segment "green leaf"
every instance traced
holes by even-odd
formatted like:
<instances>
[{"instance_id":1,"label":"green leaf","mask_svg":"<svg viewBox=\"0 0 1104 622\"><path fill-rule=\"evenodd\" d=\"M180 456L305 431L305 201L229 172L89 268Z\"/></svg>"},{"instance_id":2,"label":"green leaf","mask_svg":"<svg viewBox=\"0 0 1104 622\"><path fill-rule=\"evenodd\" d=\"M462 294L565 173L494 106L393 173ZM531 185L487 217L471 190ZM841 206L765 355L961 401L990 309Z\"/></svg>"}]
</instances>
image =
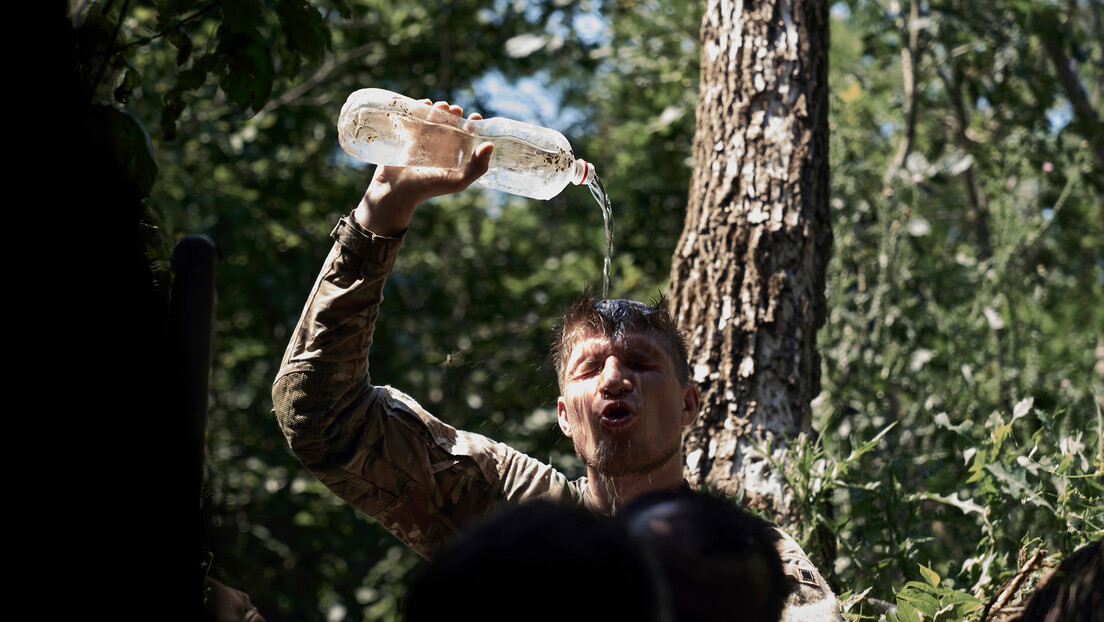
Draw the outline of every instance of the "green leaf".
<instances>
[{"instance_id":1,"label":"green leaf","mask_svg":"<svg viewBox=\"0 0 1104 622\"><path fill-rule=\"evenodd\" d=\"M123 79L114 91L114 97L116 101L121 103L126 104L134 90L142 84L142 79L140 74L132 67L128 67L125 71Z\"/></svg>"},{"instance_id":2,"label":"green leaf","mask_svg":"<svg viewBox=\"0 0 1104 622\"><path fill-rule=\"evenodd\" d=\"M1013 410L1012 420L1014 421L1024 416L1029 413L1034 402L1034 397L1029 397L1022 400L1016 404Z\"/></svg>"},{"instance_id":3,"label":"green leaf","mask_svg":"<svg viewBox=\"0 0 1104 622\"><path fill-rule=\"evenodd\" d=\"M182 91L178 89L171 89L163 95L162 102L161 131L165 139L170 141L174 139L176 135L176 122L180 117L185 107L182 99Z\"/></svg>"},{"instance_id":4,"label":"green leaf","mask_svg":"<svg viewBox=\"0 0 1104 622\"><path fill-rule=\"evenodd\" d=\"M330 34L318 10L305 0L278 0L276 9L280 24L280 31L286 39L289 51L301 55L311 62L317 62L321 60L325 51L331 48Z\"/></svg>"},{"instance_id":5,"label":"green leaf","mask_svg":"<svg viewBox=\"0 0 1104 622\"><path fill-rule=\"evenodd\" d=\"M947 604L962 605L961 609L965 612L971 611L982 605L982 602L971 594L962 591L943 588L940 591L940 601Z\"/></svg>"},{"instance_id":6,"label":"green leaf","mask_svg":"<svg viewBox=\"0 0 1104 622\"><path fill-rule=\"evenodd\" d=\"M921 574L928 583L934 587L939 585L941 580L939 575L928 567L920 564L919 569Z\"/></svg>"},{"instance_id":7,"label":"green leaf","mask_svg":"<svg viewBox=\"0 0 1104 622\"><path fill-rule=\"evenodd\" d=\"M177 54L175 58L175 64L178 66L183 66L190 60L193 48L192 38L182 29L172 31L166 38L177 50Z\"/></svg>"},{"instance_id":8,"label":"green leaf","mask_svg":"<svg viewBox=\"0 0 1104 622\"><path fill-rule=\"evenodd\" d=\"M271 93L275 73L268 43L260 35L256 30L240 31L231 31L223 30L221 34L217 53L225 60L219 84L231 102L244 109L260 110L268 100Z\"/></svg>"},{"instance_id":9,"label":"green leaf","mask_svg":"<svg viewBox=\"0 0 1104 622\"><path fill-rule=\"evenodd\" d=\"M934 617L940 606L939 601L931 595L917 590L906 590L898 594L898 601L903 600L912 605L927 617Z\"/></svg>"},{"instance_id":10,"label":"green leaf","mask_svg":"<svg viewBox=\"0 0 1104 622\"><path fill-rule=\"evenodd\" d=\"M920 498L937 501L957 508L966 514L973 513L984 515L985 508L980 505L972 499L960 499L957 492L948 496L944 496L931 493L921 493Z\"/></svg>"},{"instance_id":11,"label":"green leaf","mask_svg":"<svg viewBox=\"0 0 1104 622\"><path fill-rule=\"evenodd\" d=\"M921 618L918 614L916 608L907 601L903 599L901 595L898 595L897 602L897 618L902 622L921 622Z\"/></svg>"},{"instance_id":12,"label":"green leaf","mask_svg":"<svg viewBox=\"0 0 1104 622\"><path fill-rule=\"evenodd\" d=\"M261 0L236 0L232 2L221 3L221 8L224 20L224 24L235 30L253 30L263 22L262 14L263 6Z\"/></svg>"},{"instance_id":13,"label":"green leaf","mask_svg":"<svg viewBox=\"0 0 1104 622\"><path fill-rule=\"evenodd\" d=\"M1012 422L999 425L992 431L992 439L995 447L999 448L1007 437L1011 430Z\"/></svg>"},{"instance_id":14,"label":"green leaf","mask_svg":"<svg viewBox=\"0 0 1104 622\"><path fill-rule=\"evenodd\" d=\"M956 619L954 615L955 611L954 605L946 605L937 611L933 618L933 622L950 622L955 619Z\"/></svg>"},{"instance_id":15,"label":"green leaf","mask_svg":"<svg viewBox=\"0 0 1104 622\"><path fill-rule=\"evenodd\" d=\"M970 431L972 427L972 422L968 421L964 421L957 425L952 424L948 415L944 412L940 412L935 416L933 420L936 425L943 428L966 436Z\"/></svg>"}]
</instances>

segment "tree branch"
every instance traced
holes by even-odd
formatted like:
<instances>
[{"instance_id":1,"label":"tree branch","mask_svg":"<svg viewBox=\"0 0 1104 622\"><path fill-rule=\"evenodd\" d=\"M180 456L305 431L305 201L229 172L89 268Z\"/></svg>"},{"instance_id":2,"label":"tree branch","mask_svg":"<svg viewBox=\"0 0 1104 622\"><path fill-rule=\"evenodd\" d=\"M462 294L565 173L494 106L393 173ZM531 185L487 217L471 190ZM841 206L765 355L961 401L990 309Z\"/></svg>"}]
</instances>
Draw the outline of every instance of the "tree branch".
<instances>
[{"instance_id":1,"label":"tree branch","mask_svg":"<svg viewBox=\"0 0 1104 622\"><path fill-rule=\"evenodd\" d=\"M170 26L164 30L144 38L138 39L110 52L112 54L122 51L130 47L134 47L141 46L163 37L170 33L181 28L185 25L198 19L206 13L220 4L220 0L213 0L207 6L200 9L190 16Z\"/></svg>"},{"instance_id":2,"label":"tree branch","mask_svg":"<svg viewBox=\"0 0 1104 622\"><path fill-rule=\"evenodd\" d=\"M916 87L918 76L919 32L919 0L913 0L910 4L910 13L907 25L908 33L908 45L901 48L902 66L906 103L907 107L906 116L906 129L893 160L883 176L884 193L888 196L892 194L890 183L900 170L911 150L915 135L918 108L917 104Z\"/></svg>"},{"instance_id":3,"label":"tree branch","mask_svg":"<svg viewBox=\"0 0 1104 622\"><path fill-rule=\"evenodd\" d=\"M98 86L103 79L111 57L115 52L109 49L105 55L99 68L96 72L95 77L91 85L91 92L96 93ZM110 40L109 45L112 45L117 38L121 29L122 24L125 19L127 9L129 5L129 0L125 0Z\"/></svg>"},{"instance_id":4,"label":"tree branch","mask_svg":"<svg viewBox=\"0 0 1104 622\"><path fill-rule=\"evenodd\" d=\"M261 110L257 112L257 117L272 112L281 107L292 103L323 82L327 80L332 73L355 59L365 55L371 51L376 45L375 43L367 43L353 49L340 61L332 57L319 66L312 75L292 88L269 100Z\"/></svg>"},{"instance_id":5,"label":"tree branch","mask_svg":"<svg viewBox=\"0 0 1104 622\"><path fill-rule=\"evenodd\" d=\"M979 259L988 260L992 256L990 233L988 227L988 211L978 192L972 163L962 174L970 220L972 221L977 239ZM971 142L966 133L969 121L960 87L951 70L940 67L938 72L946 87L947 94L956 120L954 131L955 145L965 153L968 153Z\"/></svg>"},{"instance_id":6,"label":"tree branch","mask_svg":"<svg viewBox=\"0 0 1104 622\"><path fill-rule=\"evenodd\" d=\"M1059 81L1072 108L1079 127L1094 153L1104 172L1104 135L1099 116L1089 100L1079 78L1073 68L1071 61L1060 42L1040 35L1041 44L1054 66Z\"/></svg>"}]
</instances>

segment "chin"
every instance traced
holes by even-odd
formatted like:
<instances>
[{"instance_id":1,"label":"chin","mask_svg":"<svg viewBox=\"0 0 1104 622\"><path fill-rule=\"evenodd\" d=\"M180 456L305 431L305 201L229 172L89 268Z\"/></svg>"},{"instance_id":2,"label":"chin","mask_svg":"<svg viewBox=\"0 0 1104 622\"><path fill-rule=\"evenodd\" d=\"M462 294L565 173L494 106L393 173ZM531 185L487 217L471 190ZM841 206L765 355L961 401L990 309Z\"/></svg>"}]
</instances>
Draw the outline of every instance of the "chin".
<instances>
[{"instance_id":1,"label":"chin","mask_svg":"<svg viewBox=\"0 0 1104 622\"><path fill-rule=\"evenodd\" d=\"M606 442L600 443L593 456L587 457L580 454L580 459L589 467L604 477L617 477L649 474L664 466L675 456L679 454L681 443L677 442L673 446L657 451L646 452L634 450L631 446L631 441L623 442Z\"/></svg>"}]
</instances>

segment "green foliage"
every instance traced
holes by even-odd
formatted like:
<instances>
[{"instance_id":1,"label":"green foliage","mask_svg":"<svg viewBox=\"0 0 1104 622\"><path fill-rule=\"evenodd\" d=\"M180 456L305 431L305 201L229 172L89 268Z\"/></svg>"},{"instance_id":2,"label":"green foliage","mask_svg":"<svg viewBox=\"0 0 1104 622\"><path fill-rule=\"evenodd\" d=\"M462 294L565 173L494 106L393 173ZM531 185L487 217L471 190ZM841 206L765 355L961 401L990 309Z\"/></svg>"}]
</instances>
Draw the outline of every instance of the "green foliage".
<instances>
[{"instance_id":1,"label":"green foliage","mask_svg":"<svg viewBox=\"0 0 1104 622\"><path fill-rule=\"evenodd\" d=\"M1104 483L1104 419L1098 410L1093 433L1061 432L1050 414L1033 408L1031 398L1019 402L1009 417L994 412L984 423L951 424L945 415L935 416L936 433L957 436L961 450L951 462L931 468L920 489L900 482L890 465L878 467L890 427L865 442L852 438L846 455L824 444L828 431L814 442L803 435L787 450L782 469L802 515L793 524L794 533L814 555L817 532L826 529L837 537L840 550L834 560L820 560L822 569L835 569L846 596L868 585L862 593L847 599L852 619L860 619L871 612L870 599L896 598L898 620L975 620L979 609L1022 564L1021 551L1029 548L1050 551L1058 558L1104 536ZM892 530L878 519L888 513L884 521L899 520L904 525ZM878 481L870 475L880 467L890 481ZM968 464L971 477L960 478L958 464ZM831 507L836 515L828 516L824 508ZM886 574L898 578L886 584Z\"/></svg>"},{"instance_id":2,"label":"green foliage","mask_svg":"<svg viewBox=\"0 0 1104 622\"><path fill-rule=\"evenodd\" d=\"M319 62L325 50L332 48L327 27L317 7L305 0L259 0L252 2L223 2L215 0L203 3L165 1L153 3L86 2L80 8L82 12L72 16L80 25L79 58L86 59L84 79L96 92L112 89L114 100L124 104L145 79L143 72L164 70L174 65L179 73L165 85L161 127L167 139L174 137L189 96L200 95L212 76L227 100L242 109L259 110L268 101L278 75L289 79L297 74L302 61ZM160 47L165 39L176 51L171 64L149 67L147 52ZM278 55L281 62L277 65L273 55Z\"/></svg>"},{"instance_id":3,"label":"green foliage","mask_svg":"<svg viewBox=\"0 0 1104 622\"><path fill-rule=\"evenodd\" d=\"M924 620L943 622L968 619L969 614L975 613L984 605L981 601L969 594L949 588L940 585L939 575L921 565L920 570L924 574L925 582L911 581L897 594L897 602L896 613L889 613L886 618L891 622L920 622Z\"/></svg>"},{"instance_id":4,"label":"green foliage","mask_svg":"<svg viewBox=\"0 0 1104 622\"><path fill-rule=\"evenodd\" d=\"M517 57L501 53L511 38L545 31L590 8L579 5L454 2L440 8L420 2L292 2L271 0L245 3L93 2L83 5L78 27L85 43L77 60L102 100L112 98L149 129L159 172L147 203L163 233L173 240L187 233L206 233L220 245L219 288L207 442L206 550L215 552L210 576L247 591L269 619L395 618L404 578L418 560L375 524L334 498L300 467L270 417L269 389L288 336L328 246L327 235L338 218L357 202L371 171L352 164L337 147L335 119L343 99L358 87L379 86L414 95L456 101L490 116L497 110L469 85L493 66L508 76L543 70L571 76L594 66L589 44L561 26L557 44ZM476 190L437 201L420 211L396 277L388 284L386 310L374 347L373 378L405 388L454 425L486 433L574 470L570 445L559 438L554 416L555 382L542 362L556 309L601 274L601 214L583 188L540 205ZM636 278L653 295L656 274Z\"/></svg>"},{"instance_id":5,"label":"green foliage","mask_svg":"<svg viewBox=\"0 0 1104 622\"><path fill-rule=\"evenodd\" d=\"M879 616L872 599L898 603L898 619L977 619L976 599L986 604L1017 569L1018 557L1028 541L1058 557L1101 535L1101 397L1104 393L1103 311L1104 273L1100 173L1104 164L1095 158L1082 124L1055 121L1070 111L1041 46L1051 27L1020 12L1028 5L948 3L918 6L915 95L918 112L913 138L906 143L908 121L902 49L909 45L909 5L850 2L833 20L831 141L835 252L828 271L829 318L820 335L823 392L813 405L818 442L799 438L787 460L788 476L802 515L795 530L842 590L853 594L851 617ZM1062 44L1101 59L1100 45L1089 43L1077 14L1060 15ZM1082 84L1094 84L1095 65L1079 65ZM1099 110L1101 92L1091 93Z\"/></svg>"},{"instance_id":6,"label":"green foliage","mask_svg":"<svg viewBox=\"0 0 1104 622\"><path fill-rule=\"evenodd\" d=\"M898 603L897 619L970 619L1014 570L1026 542L1060 555L1101 534L1101 397L1104 393L1104 232L1096 129L1072 109L1041 45L1057 37L1099 112L1102 50L1090 14L1100 2L938 3L918 6L914 133L905 157L893 164L908 125L901 55L909 40L909 5L852 0L835 4L831 58L832 201L835 244L828 285L830 315L820 337L823 395L812 405L818 434L792 442L783 469L801 515L795 535L850 598L851 617L876 617L873 598ZM613 200L617 226L613 295L648 299L664 289L689 187L702 6L670 0L563 2L365 0L117 1L79 3L75 63L95 100L124 108L119 148L164 237L204 232L218 242L222 254L208 433L205 572L250 594L268 620L396 619L405 575L419 562L376 524L335 499L294 460L270 416L269 388L285 344L329 244L326 234L362 193L371 171L354 165L337 148L335 118L348 92L370 85L457 103L490 116L502 113L496 101L471 86L484 75L538 77L564 104L562 129L581 156L593 161ZM500 439L575 474L579 468L554 422L555 382L545 356L549 328L569 297L601 278L602 216L584 189L569 189L554 201L532 202L476 190L432 202L419 211L388 289L373 356L373 379L402 387L450 423ZM597 15L601 29L583 34L578 24Z\"/></svg>"}]
</instances>

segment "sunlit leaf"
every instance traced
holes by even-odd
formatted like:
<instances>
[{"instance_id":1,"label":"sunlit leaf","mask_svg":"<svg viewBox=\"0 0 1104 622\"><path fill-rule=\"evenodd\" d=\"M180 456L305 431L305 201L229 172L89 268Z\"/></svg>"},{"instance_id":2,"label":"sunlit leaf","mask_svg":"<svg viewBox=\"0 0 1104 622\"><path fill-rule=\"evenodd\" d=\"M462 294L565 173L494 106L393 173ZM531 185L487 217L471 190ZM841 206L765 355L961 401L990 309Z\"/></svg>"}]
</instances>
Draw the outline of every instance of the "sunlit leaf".
<instances>
[{"instance_id":1,"label":"sunlit leaf","mask_svg":"<svg viewBox=\"0 0 1104 622\"><path fill-rule=\"evenodd\" d=\"M928 567L920 564L919 569L921 574L927 582L933 586L938 586L941 580L939 575Z\"/></svg>"}]
</instances>

